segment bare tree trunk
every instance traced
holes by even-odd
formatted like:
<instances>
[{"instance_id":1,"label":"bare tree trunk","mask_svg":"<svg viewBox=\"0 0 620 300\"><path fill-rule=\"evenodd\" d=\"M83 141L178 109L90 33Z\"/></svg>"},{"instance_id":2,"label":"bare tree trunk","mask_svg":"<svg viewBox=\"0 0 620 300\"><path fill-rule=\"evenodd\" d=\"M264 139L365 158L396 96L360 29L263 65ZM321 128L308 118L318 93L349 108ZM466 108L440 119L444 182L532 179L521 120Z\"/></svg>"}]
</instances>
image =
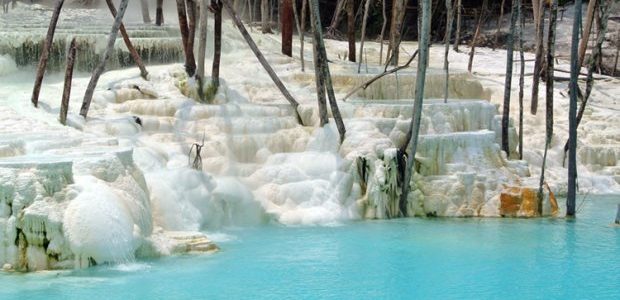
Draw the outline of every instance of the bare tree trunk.
<instances>
[{"instance_id":1,"label":"bare tree trunk","mask_svg":"<svg viewBox=\"0 0 620 300\"><path fill-rule=\"evenodd\" d=\"M455 8L457 13L457 24L455 40L454 45L454 51L459 52L459 49L458 49L460 41L461 27L462 22L461 18L462 12L462 0L457 0L457 4Z\"/></svg>"},{"instance_id":2,"label":"bare tree trunk","mask_svg":"<svg viewBox=\"0 0 620 300\"><path fill-rule=\"evenodd\" d=\"M292 57L292 51L293 29L293 17L292 0L281 0L280 4L280 19L281 25L282 47L282 53L287 56Z\"/></svg>"},{"instance_id":3,"label":"bare tree trunk","mask_svg":"<svg viewBox=\"0 0 620 300\"><path fill-rule=\"evenodd\" d=\"M299 104L288 91L282 82L278 77L267 61L263 55L260 51L243 24L237 15L229 1L230 0L219 0L230 15L232 20L235 24L251 49L261 64L262 65L283 95L291 105L294 108L298 122L303 125L301 118L299 114L298 109Z\"/></svg>"},{"instance_id":4,"label":"bare tree trunk","mask_svg":"<svg viewBox=\"0 0 620 300\"><path fill-rule=\"evenodd\" d=\"M200 13L199 34L200 32L199 40L198 61L197 72L196 77L198 85L198 95L201 101L206 101L204 90L205 66L206 49L208 28L208 5L209 7L208 0L203 0L200 4Z\"/></svg>"},{"instance_id":5,"label":"bare tree trunk","mask_svg":"<svg viewBox=\"0 0 620 300\"><path fill-rule=\"evenodd\" d=\"M362 23L361 40L360 46L358 68L358 75L361 71L361 67L363 59L364 45L366 32L367 20L370 7L370 5L373 0L365 0L366 2L365 1L364 15Z\"/></svg>"},{"instance_id":6,"label":"bare tree trunk","mask_svg":"<svg viewBox=\"0 0 620 300\"><path fill-rule=\"evenodd\" d=\"M385 0L381 0L382 2L382 12L383 22L379 40L380 40L380 57L379 61L381 64L384 60L383 59L383 54L384 42L385 32L387 25L387 18L386 5Z\"/></svg>"},{"instance_id":7,"label":"bare tree trunk","mask_svg":"<svg viewBox=\"0 0 620 300\"><path fill-rule=\"evenodd\" d=\"M188 20L189 21L188 26L188 33L187 46L188 50L191 54L191 72L187 74L191 77L195 75L196 65L194 53L194 48L196 28L196 11L197 9L195 0L185 0L187 12Z\"/></svg>"},{"instance_id":8,"label":"bare tree trunk","mask_svg":"<svg viewBox=\"0 0 620 300\"><path fill-rule=\"evenodd\" d=\"M537 31L539 24L540 15L539 14L540 8L545 0L533 0L531 1L532 5L532 9L534 22L536 30Z\"/></svg>"},{"instance_id":9,"label":"bare tree trunk","mask_svg":"<svg viewBox=\"0 0 620 300\"><path fill-rule=\"evenodd\" d=\"M523 158L523 143L524 131L523 133L524 107L523 103L524 97L524 85L525 69L524 46L524 39L525 19L523 11L523 3L520 3L519 8L519 21L520 25L519 34L519 43L520 65L519 88L519 151L519 159L522 160Z\"/></svg>"},{"instance_id":10,"label":"bare tree trunk","mask_svg":"<svg viewBox=\"0 0 620 300\"><path fill-rule=\"evenodd\" d=\"M399 48L401 40L402 23L405 15L406 9L405 11L406 0L394 0L392 10L392 22L390 30L390 41L388 49L388 53L387 57L392 59L388 63L394 66L398 66L399 52Z\"/></svg>"},{"instance_id":11,"label":"bare tree trunk","mask_svg":"<svg viewBox=\"0 0 620 300\"><path fill-rule=\"evenodd\" d=\"M193 76L195 72L195 61L193 52L193 48L189 48L189 35L190 37L188 22L188 18L186 9L185 0L176 0L177 6L177 11L179 20L179 24L182 40L183 48L185 56L185 68L186 72L189 76Z\"/></svg>"},{"instance_id":12,"label":"bare tree trunk","mask_svg":"<svg viewBox=\"0 0 620 300\"><path fill-rule=\"evenodd\" d=\"M315 70L318 66L320 73L318 79L324 83L324 88L326 89L329 100L330 106L340 137L340 143L344 141L346 134L346 129L341 116L334 93L333 86L326 53L320 21L320 13L318 0L310 0L310 11L313 29L314 39L315 59ZM317 84L317 88L320 88Z\"/></svg>"},{"instance_id":13,"label":"bare tree trunk","mask_svg":"<svg viewBox=\"0 0 620 300\"><path fill-rule=\"evenodd\" d=\"M316 16L314 10L314 3L310 0L310 14L311 24L313 35L313 59L315 75L315 81L317 93L317 99L319 114L319 126L322 127L329 123L326 95L325 81L322 75L322 63L321 59L320 50L318 46L317 37L317 31L320 30L320 19L318 23L316 21Z\"/></svg>"},{"instance_id":14,"label":"bare tree trunk","mask_svg":"<svg viewBox=\"0 0 620 300\"><path fill-rule=\"evenodd\" d=\"M76 53L76 38L74 37L71 42L69 49L67 53L67 62L65 74L64 86L61 105L60 114L59 120L61 124L66 125L66 121L68 110L71 91L74 65Z\"/></svg>"},{"instance_id":15,"label":"bare tree trunk","mask_svg":"<svg viewBox=\"0 0 620 300\"><path fill-rule=\"evenodd\" d=\"M474 56L475 54L475 49L478 38L479 37L483 21L484 21L488 3L488 0L484 0L482 6L481 10L479 13L479 18L475 33L472 41L470 55L469 57L468 70L470 73L472 72Z\"/></svg>"},{"instance_id":16,"label":"bare tree trunk","mask_svg":"<svg viewBox=\"0 0 620 300\"><path fill-rule=\"evenodd\" d=\"M615 77L617 68L618 68L618 62L620 54L620 30L619 28L617 35L617 48L615 58L614 68L611 75Z\"/></svg>"},{"instance_id":17,"label":"bare tree trunk","mask_svg":"<svg viewBox=\"0 0 620 300\"><path fill-rule=\"evenodd\" d=\"M543 54L544 52L544 41L543 43L544 35L544 0L540 0L536 3L540 3L537 9L538 14L536 30L537 34L536 39L536 54L534 70L533 77L532 94L531 103L531 114L535 115L537 112L538 104L539 86L540 82L541 74L543 70L544 58Z\"/></svg>"},{"instance_id":18,"label":"bare tree trunk","mask_svg":"<svg viewBox=\"0 0 620 300\"><path fill-rule=\"evenodd\" d=\"M452 4L452 0L445 0L446 10L446 18L447 16L446 25L446 32L445 36L444 63L445 78L444 93L444 103L447 103L448 99L449 77L449 59L448 59L450 47L450 41L451 35L454 16L453 12Z\"/></svg>"},{"instance_id":19,"label":"bare tree trunk","mask_svg":"<svg viewBox=\"0 0 620 300\"><path fill-rule=\"evenodd\" d=\"M578 80L580 66L578 60L579 27L581 23L582 5L582 0L575 0L575 12L573 25L571 51L571 77L569 85L570 91L569 120L569 143L568 176L567 207L567 217L575 217L577 167L576 162L577 134L577 124L576 120L578 93L579 93Z\"/></svg>"},{"instance_id":20,"label":"bare tree trunk","mask_svg":"<svg viewBox=\"0 0 620 300\"><path fill-rule=\"evenodd\" d=\"M301 66L302 72L305 72L305 67L304 48L305 28L306 24L307 10L307 0L303 0L302 3L301 19L300 24L301 22L300 37L300 50Z\"/></svg>"},{"instance_id":21,"label":"bare tree trunk","mask_svg":"<svg viewBox=\"0 0 620 300\"><path fill-rule=\"evenodd\" d=\"M422 17L419 41L419 50L420 56L418 65L416 81L415 100L411 121L405 143L401 148L403 154L409 146L409 152L407 159L402 186L402 190L399 207L401 216L407 216L407 201L412 173L415 168L415 156L417 148L422 111L423 107L424 91L426 73L429 57L430 26L431 10L431 0L422 0Z\"/></svg>"},{"instance_id":22,"label":"bare tree trunk","mask_svg":"<svg viewBox=\"0 0 620 300\"><path fill-rule=\"evenodd\" d=\"M493 45L493 51L498 46L499 42L499 38L501 31L502 20L503 18L504 12L505 0L502 0L501 4L500 5L500 15L497 22L497 29L495 37L495 41Z\"/></svg>"},{"instance_id":23,"label":"bare tree trunk","mask_svg":"<svg viewBox=\"0 0 620 300\"><path fill-rule=\"evenodd\" d=\"M53 41L53 39L57 23L62 6L63 6L64 0L58 0L54 8L48 29L46 37L37 69L33 91L31 101L34 107L38 107L38 103L41 86L43 79Z\"/></svg>"},{"instance_id":24,"label":"bare tree trunk","mask_svg":"<svg viewBox=\"0 0 620 300\"><path fill-rule=\"evenodd\" d=\"M506 152L507 157L510 157L509 138L508 134L510 113L510 106L511 90L513 67L514 41L516 28L518 17L518 10L521 0L516 0L512 2L510 30L507 41L507 59L506 72L503 107L502 124L502 150Z\"/></svg>"},{"instance_id":25,"label":"bare tree trunk","mask_svg":"<svg viewBox=\"0 0 620 300\"><path fill-rule=\"evenodd\" d=\"M143 18L143 22L147 24L152 22L151 21L149 12L149 8L148 1L146 0L140 0L142 16Z\"/></svg>"},{"instance_id":26,"label":"bare tree trunk","mask_svg":"<svg viewBox=\"0 0 620 300\"><path fill-rule=\"evenodd\" d=\"M548 148L550 147L553 136L554 114L554 73L555 51L556 26L557 18L558 0L552 0L550 8L549 27L547 45L547 50L546 65L547 69L545 73L546 75L546 132L545 147L541 171L538 194L538 210L542 215L542 206L543 186L545 179L545 172Z\"/></svg>"},{"instance_id":27,"label":"bare tree trunk","mask_svg":"<svg viewBox=\"0 0 620 300\"><path fill-rule=\"evenodd\" d=\"M140 56L135 48L131 42L128 34L122 22L119 29L124 42L132 58L140 70L141 76L145 81L148 77L148 73ZM112 1L113 0L106 0L106 3L113 17L116 17L117 13L116 9Z\"/></svg>"},{"instance_id":28,"label":"bare tree trunk","mask_svg":"<svg viewBox=\"0 0 620 300\"><path fill-rule=\"evenodd\" d=\"M339 24L341 15L345 5L349 0L338 0L336 7L336 10L333 16L332 21L330 25L327 29L327 31L326 35L329 37L334 37L336 36L337 28Z\"/></svg>"},{"instance_id":29,"label":"bare tree trunk","mask_svg":"<svg viewBox=\"0 0 620 300\"><path fill-rule=\"evenodd\" d=\"M350 62L356 62L356 48L355 27L355 23L354 0L348 0L346 5L347 17L347 28L348 46L349 52L348 56Z\"/></svg>"},{"instance_id":30,"label":"bare tree trunk","mask_svg":"<svg viewBox=\"0 0 620 300\"><path fill-rule=\"evenodd\" d=\"M164 22L163 9L163 0L157 0L156 6L157 4L156 13L156 24L157 26L161 26Z\"/></svg>"},{"instance_id":31,"label":"bare tree trunk","mask_svg":"<svg viewBox=\"0 0 620 300\"><path fill-rule=\"evenodd\" d=\"M128 2L130 0L121 0L119 10L116 16L110 33L108 37L108 42L102 58L100 62L93 71L92 75L86 90L80 112L80 116L81 115L86 119L92 98L97 84L99 79L105 68L105 66L113 50L117 35L122 22L123 17L127 8Z\"/></svg>"},{"instance_id":32,"label":"bare tree trunk","mask_svg":"<svg viewBox=\"0 0 620 300\"><path fill-rule=\"evenodd\" d=\"M269 23L269 8L270 8L269 4L269 0L261 0L261 29L263 34L269 34L273 33L271 29L271 27Z\"/></svg>"},{"instance_id":33,"label":"bare tree trunk","mask_svg":"<svg viewBox=\"0 0 620 300\"><path fill-rule=\"evenodd\" d=\"M221 51L222 25L222 0L211 0L211 9L214 14L214 55L212 67L212 84L215 88L219 88L219 75L220 71ZM228 1L224 3L228 5ZM233 14L229 12L229 14Z\"/></svg>"},{"instance_id":34,"label":"bare tree trunk","mask_svg":"<svg viewBox=\"0 0 620 300\"><path fill-rule=\"evenodd\" d=\"M588 6L586 14L586 22L581 26L584 26L582 34L583 34L580 44L579 51L579 66L583 65L588 44L590 35L592 28L594 17L595 8L598 0L590 0Z\"/></svg>"}]
</instances>

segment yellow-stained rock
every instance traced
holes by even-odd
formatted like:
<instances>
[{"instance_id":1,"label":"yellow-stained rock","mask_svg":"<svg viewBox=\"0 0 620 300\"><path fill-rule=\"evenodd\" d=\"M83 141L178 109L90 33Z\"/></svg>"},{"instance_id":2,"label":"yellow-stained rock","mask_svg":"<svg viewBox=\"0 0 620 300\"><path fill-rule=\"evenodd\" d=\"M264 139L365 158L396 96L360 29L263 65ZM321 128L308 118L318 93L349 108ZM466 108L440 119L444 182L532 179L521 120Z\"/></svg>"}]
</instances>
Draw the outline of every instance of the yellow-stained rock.
<instances>
[{"instance_id":1,"label":"yellow-stained rock","mask_svg":"<svg viewBox=\"0 0 620 300\"><path fill-rule=\"evenodd\" d=\"M500 193L500 215L504 217L536 217L541 215L538 209L538 205L539 201L537 195L537 189L526 187L507 187Z\"/></svg>"}]
</instances>

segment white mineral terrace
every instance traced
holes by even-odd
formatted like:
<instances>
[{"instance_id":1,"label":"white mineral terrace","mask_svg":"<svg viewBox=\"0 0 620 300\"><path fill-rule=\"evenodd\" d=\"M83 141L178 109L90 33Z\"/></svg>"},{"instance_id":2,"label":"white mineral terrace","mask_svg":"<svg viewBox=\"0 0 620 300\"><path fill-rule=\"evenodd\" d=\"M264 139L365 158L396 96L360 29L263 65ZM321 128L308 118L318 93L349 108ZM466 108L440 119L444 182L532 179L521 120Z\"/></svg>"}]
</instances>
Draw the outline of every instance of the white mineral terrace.
<instances>
[{"instance_id":1,"label":"white mineral terrace","mask_svg":"<svg viewBox=\"0 0 620 300\"><path fill-rule=\"evenodd\" d=\"M341 146L333 121L319 129L310 44L305 48L306 73L300 72L299 43L295 40L294 59L281 55L279 37L252 32L253 38L300 105L299 112L305 126L298 124L295 114L254 57L232 23L225 21L221 83L213 105L204 105L186 96L194 85L179 64L156 66L147 64L150 80L144 81L136 68L106 72L101 78L87 121L77 114L90 74L78 73L74 79L67 127L57 122L62 90L62 74L50 72L45 80L38 110L30 106L33 68L17 62L15 47L24 47L31 38L41 36L44 27L19 32L11 22L0 22L0 183L0 263L5 269L28 270L81 267L94 263L115 263L141 258L196 251L212 251L218 249L201 231L227 226L243 226L275 221L289 225L328 225L349 220L394 217L400 193L396 150L403 142L412 113L416 66L383 79L339 104L348 133ZM443 45L431 48L431 67L427 79L419 149L416 155L420 168L412 179L407 205L407 216L500 217L500 193L507 187L537 187L544 140L544 107L537 117L526 113L525 126L524 161L516 160L517 133L512 122L510 130L511 161L500 150L500 119L497 108L503 93L505 51L478 50L473 75L466 73L467 54L451 52L450 100L443 104ZM598 83L579 130L579 184L581 193L620 193L619 81L611 78ZM372 42L366 44L369 64L357 75L357 65L338 58L345 57L346 43L327 41L337 99L342 99L349 91L383 69L377 66L379 44ZM567 96L565 83L558 83L555 95L557 100L555 134L549 157L548 182L556 196L565 194L566 171L562 166L562 149L567 136ZM164 51L168 39L176 39L174 30L163 31L152 26L129 26L134 35L154 33L152 51ZM201 172L191 169L190 147L203 141ZM86 40L104 37L108 26L92 26L79 33ZM418 46L413 43L404 43L401 62ZM84 11L70 10L64 18L78 18ZM518 111L516 87L511 108L514 117ZM65 40L78 33L69 30L58 36ZM41 9L39 18L46 21L51 12ZM543 213L550 214L549 201L545 198ZM567 62L561 61L558 67L568 69Z\"/></svg>"}]
</instances>

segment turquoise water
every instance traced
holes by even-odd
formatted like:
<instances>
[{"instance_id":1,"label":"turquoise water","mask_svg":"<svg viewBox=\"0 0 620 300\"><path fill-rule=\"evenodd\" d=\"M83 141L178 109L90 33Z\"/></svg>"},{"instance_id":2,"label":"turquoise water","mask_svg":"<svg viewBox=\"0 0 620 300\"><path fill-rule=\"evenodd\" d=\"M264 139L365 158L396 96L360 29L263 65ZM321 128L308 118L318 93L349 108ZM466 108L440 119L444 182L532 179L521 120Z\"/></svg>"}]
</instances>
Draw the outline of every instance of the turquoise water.
<instances>
[{"instance_id":1,"label":"turquoise water","mask_svg":"<svg viewBox=\"0 0 620 300\"><path fill-rule=\"evenodd\" d=\"M535 298L576 299L620 299L620 227L611 226L620 197L589 198L584 205L577 220L551 219L530 220L516 219L419 219L354 222L332 227L286 227L274 225L255 228L232 229L212 235L219 241L222 251L212 255L176 257L117 266L102 266L85 270L28 274L0 274L0 299L283 299L397 299L426 298L449 299L480 298L527 299Z\"/></svg>"}]
</instances>

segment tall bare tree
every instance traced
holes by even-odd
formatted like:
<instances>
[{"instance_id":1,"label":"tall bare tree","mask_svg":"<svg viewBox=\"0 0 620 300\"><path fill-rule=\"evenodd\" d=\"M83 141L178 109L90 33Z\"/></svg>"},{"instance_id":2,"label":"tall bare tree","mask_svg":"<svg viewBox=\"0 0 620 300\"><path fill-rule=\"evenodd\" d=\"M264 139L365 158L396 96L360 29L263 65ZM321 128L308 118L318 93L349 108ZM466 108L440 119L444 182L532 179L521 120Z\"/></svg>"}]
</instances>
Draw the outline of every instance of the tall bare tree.
<instances>
[{"instance_id":1,"label":"tall bare tree","mask_svg":"<svg viewBox=\"0 0 620 300\"><path fill-rule=\"evenodd\" d=\"M521 0L514 0L512 4L510 29L507 41L507 58L505 82L502 123L502 150L506 152L507 157L510 157L509 138L509 131L510 105L513 65L514 45L515 31L518 19L518 10Z\"/></svg>"},{"instance_id":2,"label":"tall bare tree","mask_svg":"<svg viewBox=\"0 0 620 300\"><path fill-rule=\"evenodd\" d=\"M156 5L156 24L157 26L161 26L164 22L163 9L163 0L157 0Z\"/></svg>"},{"instance_id":3,"label":"tall bare tree","mask_svg":"<svg viewBox=\"0 0 620 300\"><path fill-rule=\"evenodd\" d=\"M185 0L176 0L178 17L179 21L179 26L182 39L183 48L185 56L185 68L186 72L189 76L193 76L195 72L196 65L193 50L194 49L189 47L189 39L190 35L188 23L188 17Z\"/></svg>"},{"instance_id":4,"label":"tall bare tree","mask_svg":"<svg viewBox=\"0 0 620 300\"><path fill-rule=\"evenodd\" d=\"M214 55L212 67L212 86L219 89L219 75L220 71L221 51L222 27L222 0L211 0L210 10L214 13Z\"/></svg>"},{"instance_id":5,"label":"tall bare tree","mask_svg":"<svg viewBox=\"0 0 620 300\"><path fill-rule=\"evenodd\" d=\"M365 38L368 15L370 9L370 5L373 0L365 0L364 14L362 23L361 40L359 52L358 69L358 73L362 72L361 71L361 67L363 59L364 47Z\"/></svg>"},{"instance_id":6,"label":"tall bare tree","mask_svg":"<svg viewBox=\"0 0 620 300\"><path fill-rule=\"evenodd\" d=\"M402 190L399 207L402 216L406 216L407 212L407 201L412 173L415 168L415 156L417 149L422 110L423 106L424 92L426 73L429 57L430 31L431 5L431 0L422 0L421 26L419 39L419 52L420 56L417 71L415 96L415 100L412 117L409 127L408 133L405 139L405 144L400 149L403 154L407 148L409 148L402 186Z\"/></svg>"},{"instance_id":7,"label":"tall bare tree","mask_svg":"<svg viewBox=\"0 0 620 300\"><path fill-rule=\"evenodd\" d=\"M525 19L523 11L523 3L520 3L519 8L519 47L520 65L519 88L519 147L518 151L519 155L519 159L523 160L523 143L524 129L523 125L524 113L524 107L523 103L524 97L524 88L525 68L524 45L524 39Z\"/></svg>"},{"instance_id":8,"label":"tall bare tree","mask_svg":"<svg viewBox=\"0 0 620 300\"><path fill-rule=\"evenodd\" d=\"M105 66L113 50L117 35L122 22L122 20L126 11L129 0L121 0L118 12L116 16L110 33L108 36L108 41L107 45L100 62L94 69L90 80L85 93L82 106L80 111L80 115L81 115L86 119L92 98L94 94L95 89L99 79L105 68Z\"/></svg>"},{"instance_id":9,"label":"tall bare tree","mask_svg":"<svg viewBox=\"0 0 620 300\"><path fill-rule=\"evenodd\" d=\"M575 216L576 208L577 162L576 158L577 138L577 122L576 118L577 110L577 105L579 89L578 84L578 79L580 68L578 60L578 51L579 35L582 13L582 0L575 0L574 19L572 32L571 55L571 73L569 85L570 93L569 116L569 138L568 173L567 209L566 215L570 217Z\"/></svg>"},{"instance_id":10,"label":"tall bare tree","mask_svg":"<svg viewBox=\"0 0 620 300\"><path fill-rule=\"evenodd\" d=\"M151 17L150 19L149 9L148 0L140 0L141 10L144 24L145 23L151 23Z\"/></svg>"},{"instance_id":11,"label":"tall bare tree","mask_svg":"<svg viewBox=\"0 0 620 300\"><path fill-rule=\"evenodd\" d=\"M77 47L76 46L76 38L74 37L71 42L67 54L67 63L66 67L64 85L60 113L59 120L61 124L66 125L66 121L68 110L71 91L73 71L76 54Z\"/></svg>"},{"instance_id":12,"label":"tall bare tree","mask_svg":"<svg viewBox=\"0 0 620 300\"><path fill-rule=\"evenodd\" d=\"M499 38L501 31L502 21L504 13L505 1L506 0L502 0L500 6L500 13L499 17L497 21L497 30L495 36L495 40L492 47L494 51L497 46L498 46L499 42Z\"/></svg>"},{"instance_id":13,"label":"tall bare tree","mask_svg":"<svg viewBox=\"0 0 620 300\"><path fill-rule=\"evenodd\" d=\"M379 39L380 43L380 56L379 63L383 62L383 54L384 42L385 32L387 25L387 19L386 4L386 0L381 0L382 4L382 17L383 21L380 35Z\"/></svg>"},{"instance_id":14,"label":"tall bare tree","mask_svg":"<svg viewBox=\"0 0 620 300\"><path fill-rule=\"evenodd\" d=\"M34 107L38 107L38 103L41 86L43 79L53 41L54 36L56 27L60 12L64 3L64 0L58 0L54 8L48 29L46 37L40 58L37 69L33 91L31 101Z\"/></svg>"},{"instance_id":15,"label":"tall bare tree","mask_svg":"<svg viewBox=\"0 0 620 300\"><path fill-rule=\"evenodd\" d=\"M198 63L196 77L197 82L198 86L198 95L201 101L206 101L204 90L205 66L206 46L207 42L208 22L208 12L209 0L201 0L200 7L199 37L198 56Z\"/></svg>"},{"instance_id":16,"label":"tall bare tree","mask_svg":"<svg viewBox=\"0 0 620 300\"><path fill-rule=\"evenodd\" d=\"M355 26L355 21L354 0L348 0L346 5L347 19L347 33L349 53L348 57L350 62L356 62L356 49Z\"/></svg>"},{"instance_id":17,"label":"tall bare tree","mask_svg":"<svg viewBox=\"0 0 620 300\"><path fill-rule=\"evenodd\" d=\"M448 99L449 77L449 59L448 59L450 47L450 41L452 30L454 15L454 11L452 7L452 0L445 0L446 10L446 31L444 39L445 44L444 55L444 68L445 74L444 97L444 103L447 103Z\"/></svg>"},{"instance_id":18,"label":"tall bare tree","mask_svg":"<svg viewBox=\"0 0 620 300\"><path fill-rule=\"evenodd\" d=\"M586 14L586 18L585 23L581 25L584 26L583 31L583 35L580 43L579 52L579 66L583 65L588 44L590 37L591 32L595 13L595 8L597 5L598 0L589 0Z\"/></svg>"},{"instance_id":19,"label":"tall bare tree","mask_svg":"<svg viewBox=\"0 0 620 300\"><path fill-rule=\"evenodd\" d=\"M461 18L462 12L462 0L457 0L457 4L455 8L457 17L457 22L456 20L457 26L455 35L454 48L453 46L454 51L459 52L459 49L458 49L460 42L461 26L462 22Z\"/></svg>"},{"instance_id":20,"label":"tall bare tree","mask_svg":"<svg viewBox=\"0 0 620 300\"><path fill-rule=\"evenodd\" d=\"M269 22L269 11L270 9L269 0L261 0L261 29L263 34L270 34L272 33L271 26Z\"/></svg>"},{"instance_id":21,"label":"tall bare tree","mask_svg":"<svg viewBox=\"0 0 620 300\"><path fill-rule=\"evenodd\" d=\"M390 30L390 42L388 48L388 52L387 56L390 60L385 64L390 64L394 66L398 65L400 42L401 42L402 24L404 20L406 9L406 0L394 0L392 3L392 20Z\"/></svg>"},{"instance_id":22,"label":"tall bare tree","mask_svg":"<svg viewBox=\"0 0 620 300\"><path fill-rule=\"evenodd\" d=\"M468 70L471 74L472 70L476 44L480 34L483 23L486 18L486 13L488 5L488 0L484 0L481 8L479 12L479 18L475 33L471 43L471 49L469 59L468 68Z\"/></svg>"},{"instance_id":23,"label":"tall bare tree","mask_svg":"<svg viewBox=\"0 0 620 300\"><path fill-rule=\"evenodd\" d=\"M536 10L537 16L535 13L536 21L536 53L533 77L532 93L531 104L531 114L537 114L538 103L539 87L541 74L543 70L544 58L544 41L543 43L544 35L544 14L545 16L544 7L544 0L540 0L536 2L538 6Z\"/></svg>"},{"instance_id":24,"label":"tall bare tree","mask_svg":"<svg viewBox=\"0 0 620 300\"><path fill-rule=\"evenodd\" d=\"M558 0L551 0L548 37L547 42L546 73L546 131L545 146L541 171L538 194L539 202L539 206L538 210L542 213L542 202L543 186L545 178L545 172L548 149L551 144L553 136L554 115L553 111L554 107L554 72L555 50L556 28L558 4Z\"/></svg>"}]
</instances>

